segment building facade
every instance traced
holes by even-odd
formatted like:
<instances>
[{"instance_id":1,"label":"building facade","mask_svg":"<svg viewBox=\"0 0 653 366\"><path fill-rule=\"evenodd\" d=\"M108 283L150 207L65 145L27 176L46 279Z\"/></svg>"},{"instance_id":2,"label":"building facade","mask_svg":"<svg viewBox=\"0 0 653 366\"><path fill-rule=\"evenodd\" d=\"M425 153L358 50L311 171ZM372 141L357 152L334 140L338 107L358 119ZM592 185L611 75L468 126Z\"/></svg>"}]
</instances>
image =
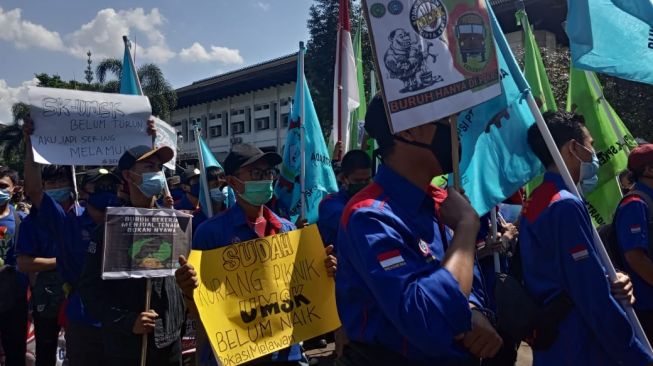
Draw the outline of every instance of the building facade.
<instances>
[{"instance_id":1,"label":"building facade","mask_svg":"<svg viewBox=\"0 0 653 366\"><path fill-rule=\"evenodd\" d=\"M214 77L198 81L177 90L178 105L171 115L171 123L178 132L178 159L181 166L197 164L197 151L194 130L196 126L218 160L222 162L233 144L249 143L257 146L265 151L276 151L281 153L285 144L291 103L295 92L297 53Z\"/></svg>"}]
</instances>

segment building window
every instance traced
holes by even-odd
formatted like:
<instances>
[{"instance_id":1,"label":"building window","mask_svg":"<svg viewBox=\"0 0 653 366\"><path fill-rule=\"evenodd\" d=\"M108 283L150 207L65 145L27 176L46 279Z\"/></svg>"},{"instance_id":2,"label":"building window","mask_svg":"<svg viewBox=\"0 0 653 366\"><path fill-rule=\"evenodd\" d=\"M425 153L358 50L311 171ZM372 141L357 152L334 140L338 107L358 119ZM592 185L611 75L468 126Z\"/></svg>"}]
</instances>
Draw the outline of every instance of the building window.
<instances>
[{"instance_id":1,"label":"building window","mask_svg":"<svg viewBox=\"0 0 653 366\"><path fill-rule=\"evenodd\" d=\"M289 103L289 99L281 99L280 101L280 105L283 106L287 106Z\"/></svg>"},{"instance_id":2,"label":"building window","mask_svg":"<svg viewBox=\"0 0 653 366\"><path fill-rule=\"evenodd\" d=\"M210 136L211 138L220 137L222 136L222 126L214 126L210 128Z\"/></svg>"},{"instance_id":3,"label":"building window","mask_svg":"<svg viewBox=\"0 0 653 366\"><path fill-rule=\"evenodd\" d=\"M256 129L257 131L262 130L266 130L270 128L270 118L268 117L262 117L264 118L259 118L255 120Z\"/></svg>"},{"instance_id":4,"label":"building window","mask_svg":"<svg viewBox=\"0 0 653 366\"><path fill-rule=\"evenodd\" d=\"M173 126L176 127L180 127L182 124L182 122L173 122Z\"/></svg>"},{"instance_id":5,"label":"building window","mask_svg":"<svg viewBox=\"0 0 653 366\"><path fill-rule=\"evenodd\" d=\"M231 111L231 115L234 116L242 114L246 113L244 109L240 109L236 110L237 109L232 109Z\"/></svg>"},{"instance_id":6,"label":"building window","mask_svg":"<svg viewBox=\"0 0 653 366\"><path fill-rule=\"evenodd\" d=\"M288 127L289 123L289 114L287 113L285 113L281 115L282 125L284 128Z\"/></svg>"},{"instance_id":7,"label":"building window","mask_svg":"<svg viewBox=\"0 0 653 366\"><path fill-rule=\"evenodd\" d=\"M254 108L255 111L268 110L270 109L270 105L268 104L262 104L258 105L255 105Z\"/></svg>"},{"instance_id":8,"label":"building window","mask_svg":"<svg viewBox=\"0 0 653 366\"><path fill-rule=\"evenodd\" d=\"M244 126L244 121L240 121L242 122L235 122L231 124L232 135L240 134L244 133L244 129L245 125Z\"/></svg>"}]
</instances>

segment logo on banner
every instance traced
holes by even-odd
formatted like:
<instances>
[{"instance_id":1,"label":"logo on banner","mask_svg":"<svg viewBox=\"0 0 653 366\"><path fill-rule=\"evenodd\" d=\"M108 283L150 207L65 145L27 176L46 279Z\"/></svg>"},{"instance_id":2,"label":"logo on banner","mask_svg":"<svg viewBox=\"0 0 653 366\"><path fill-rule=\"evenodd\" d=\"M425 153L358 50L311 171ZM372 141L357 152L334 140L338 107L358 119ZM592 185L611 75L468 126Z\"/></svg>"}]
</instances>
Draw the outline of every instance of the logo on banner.
<instances>
[{"instance_id":1,"label":"logo on banner","mask_svg":"<svg viewBox=\"0 0 653 366\"><path fill-rule=\"evenodd\" d=\"M440 0L418 0L412 6L410 14L410 21L415 31L422 37L428 39L437 39L443 34L446 29L448 16L446 9Z\"/></svg>"}]
</instances>

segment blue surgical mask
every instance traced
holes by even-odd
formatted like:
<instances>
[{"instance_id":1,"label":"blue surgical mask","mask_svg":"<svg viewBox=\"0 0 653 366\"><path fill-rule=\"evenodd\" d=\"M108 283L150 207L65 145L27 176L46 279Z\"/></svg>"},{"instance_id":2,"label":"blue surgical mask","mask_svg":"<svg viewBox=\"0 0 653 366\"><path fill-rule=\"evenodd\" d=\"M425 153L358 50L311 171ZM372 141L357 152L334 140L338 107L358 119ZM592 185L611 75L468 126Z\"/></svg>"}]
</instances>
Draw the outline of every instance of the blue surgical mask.
<instances>
[{"instance_id":1,"label":"blue surgical mask","mask_svg":"<svg viewBox=\"0 0 653 366\"><path fill-rule=\"evenodd\" d=\"M91 194L90 193L87 203L92 206L96 209L102 211L106 210L107 207L116 207L118 204L118 199L116 194L112 192L96 192Z\"/></svg>"},{"instance_id":2,"label":"blue surgical mask","mask_svg":"<svg viewBox=\"0 0 653 366\"><path fill-rule=\"evenodd\" d=\"M9 191L8 189L0 189L0 205L4 205L6 203L11 199L12 195Z\"/></svg>"},{"instance_id":3,"label":"blue surgical mask","mask_svg":"<svg viewBox=\"0 0 653 366\"><path fill-rule=\"evenodd\" d=\"M160 171L158 172L150 172L142 174L142 182L139 186L139 188L144 195L148 197L152 197L157 196L161 193L166 183L164 173Z\"/></svg>"},{"instance_id":4,"label":"blue surgical mask","mask_svg":"<svg viewBox=\"0 0 653 366\"><path fill-rule=\"evenodd\" d=\"M226 195L221 188L214 188L210 190L210 197L213 203L222 203L226 200Z\"/></svg>"},{"instance_id":5,"label":"blue surgical mask","mask_svg":"<svg viewBox=\"0 0 653 366\"><path fill-rule=\"evenodd\" d=\"M581 160L580 173L580 184L583 194L586 195L593 191L596 187L598 183L598 171L600 166L598 158L594 150L591 150L592 156L591 162L585 162Z\"/></svg>"},{"instance_id":6,"label":"blue surgical mask","mask_svg":"<svg viewBox=\"0 0 653 366\"><path fill-rule=\"evenodd\" d=\"M66 201L72 197L72 189L69 187L63 187L65 188L52 189L44 191L53 199L59 203L62 203Z\"/></svg>"},{"instance_id":7,"label":"blue surgical mask","mask_svg":"<svg viewBox=\"0 0 653 366\"><path fill-rule=\"evenodd\" d=\"M255 206L260 206L266 204L272 198L273 192L273 180L262 180L258 181L250 181L244 182L245 190L243 193L239 194L240 197L247 202Z\"/></svg>"}]
</instances>

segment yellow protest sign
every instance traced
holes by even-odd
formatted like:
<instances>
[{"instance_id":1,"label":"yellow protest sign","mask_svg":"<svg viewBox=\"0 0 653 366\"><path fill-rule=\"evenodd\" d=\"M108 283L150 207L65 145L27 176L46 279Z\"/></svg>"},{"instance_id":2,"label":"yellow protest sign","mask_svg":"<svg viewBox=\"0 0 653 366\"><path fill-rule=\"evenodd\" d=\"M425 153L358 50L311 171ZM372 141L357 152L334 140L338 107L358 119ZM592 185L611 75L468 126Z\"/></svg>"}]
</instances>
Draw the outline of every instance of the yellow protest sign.
<instances>
[{"instance_id":1,"label":"yellow protest sign","mask_svg":"<svg viewBox=\"0 0 653 366\"><path fill-rule=\"evenodd\" d=\"M201 286L194 291L194 300L214 352L225 366L240 364L287 347L295 343L332 331L340 326L335 300L335 281L327 275L324 263L325 252L316 224L303 229L235 244L212 250L190 252L189 261L198 271Z\"/></svg>"}]
</instances>

